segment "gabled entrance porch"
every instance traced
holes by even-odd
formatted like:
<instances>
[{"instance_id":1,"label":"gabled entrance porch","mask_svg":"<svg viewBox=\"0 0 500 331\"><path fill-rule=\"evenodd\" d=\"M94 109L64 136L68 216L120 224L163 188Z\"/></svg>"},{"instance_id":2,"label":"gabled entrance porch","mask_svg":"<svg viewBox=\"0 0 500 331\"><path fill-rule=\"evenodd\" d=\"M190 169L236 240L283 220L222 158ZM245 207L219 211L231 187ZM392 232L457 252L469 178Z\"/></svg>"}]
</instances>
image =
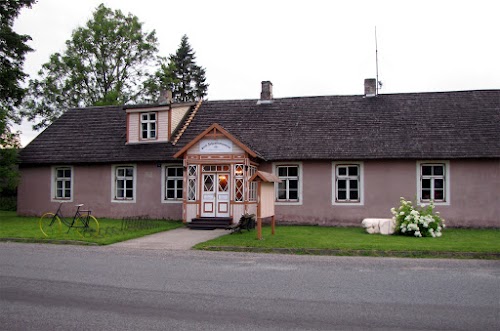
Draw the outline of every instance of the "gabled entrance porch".
<instances>
[{"instance_id":1,"label":"gabled entrance porch","mask_svg":"<svg viewBox=\"0 0 500 331\"><path fill-rule=\"evenodd\" d=\"M195 138L174 156L184 158L184 183L183 220L189 228L224 228L238 221L244 213L255 214L257 203L257 184L248 181L257 170L257 154L246 146L217 124L213 124L206 130Z\"/></svg>"}]
</instances>

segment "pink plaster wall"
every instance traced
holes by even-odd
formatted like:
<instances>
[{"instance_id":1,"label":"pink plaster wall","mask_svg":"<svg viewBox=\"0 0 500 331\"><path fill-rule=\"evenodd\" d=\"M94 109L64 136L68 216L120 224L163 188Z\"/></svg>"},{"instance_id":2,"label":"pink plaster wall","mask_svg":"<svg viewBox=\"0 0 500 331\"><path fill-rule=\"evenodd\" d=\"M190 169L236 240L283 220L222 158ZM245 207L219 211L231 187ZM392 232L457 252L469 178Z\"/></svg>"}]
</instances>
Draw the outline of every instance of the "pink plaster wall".
<instances>
[{"instance_id":1,"label":"pink plaster wall","mask_svg":"<svg viewBox=\"0 0 500 331\"><path fill-rule=\"evenodd\" d=\"M327 225L359 225L363 218L372 217L391 218L390 208L398 205L400 196L414 200L417 192L416 161L398 160L388 161L364 161L364 204L360 206L346 206L332 205L332 161L302 162L303 182L302 205L276 205L275 209L278 222L303 223ZM161 203L161 169L154 164L137 164L137 191L135 203L125 203L111 202L111 165L74 166L74 201L68 205L68 214L72 212L75 204L84 203L98 217L144 217L182 219L182 203ZM436 208L447 221L448 226L500 227L500 160L450 160L450 194L451 202L449 206L437 206ZM51 167L21 167L21 180L18 190L18 214L23 215L40 215L44 212L56 210L58 202L51 202L51 193L50 189ZM258 169L272 173L272 163L264 163Z\"/></svg>"},{"instance_id":2,"label":"pink plaster wall","mask_svg":"<svg viewBox=\"0 0 500 331\"><path fill-rule=\"evenodd\" d=\"M278 221L294 223L305 223L325 225L359 225L363 218L391 218L390 208L398 205L400 196L416 201L417 188L416 161L398 160L386 160L382 161L364 161L364 205L332 205L332 162L327 161L319 162L302 162L303 184L302 205L276 205L276 216ZM500 160L476 160L472 161L452 160L450 164L450 192L451 202L449 206L437 206L436 208L446 220L448 226L483 227L500 227ZM262 164L259 170L272 172L272 164Z\"/></svg>"},{"instance_id":3,"label":"pink plaster wall","mask_svg":"<svg viewBox=\"0 0 500 331\"><path fill-rule=\"evenodd\" d=\"M73 213L75 204L83 203L97 217L121 218L126 217L139 217L161 219L165 218L182 219L182 203L161 203L161 168L153 164L137 164L136 202L112 202L111 187L112 174L111 165L73 166L74 178L73 201L63 208L67 215ZM21 180L18 190L18 215L40 215L45 212L56 210L59 203L51 201L50 183L51 179L51 167L21 168Z\"/></svg>"}]
</instances>

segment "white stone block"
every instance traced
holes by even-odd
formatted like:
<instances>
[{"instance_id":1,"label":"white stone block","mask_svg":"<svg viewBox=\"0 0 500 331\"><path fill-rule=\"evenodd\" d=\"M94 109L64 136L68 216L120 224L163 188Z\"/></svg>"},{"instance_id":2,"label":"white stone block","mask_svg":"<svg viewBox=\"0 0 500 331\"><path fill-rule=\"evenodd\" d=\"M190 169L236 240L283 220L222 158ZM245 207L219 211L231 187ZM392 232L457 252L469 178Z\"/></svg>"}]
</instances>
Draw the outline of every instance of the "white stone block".
<instances>
[{"instance_id":1,"label":"white stone block","mask_svg":"<svg viewBox=\"0 0 500 331\"><path fill-rule=\"evenodd\" d=\"M362 226L366 229L367 233L372 234L381 233L379 234L388 235L393 234L395 230L395 222L393 219L373 218L367 218L362 220Z\"/></svg>"}]
</instances>

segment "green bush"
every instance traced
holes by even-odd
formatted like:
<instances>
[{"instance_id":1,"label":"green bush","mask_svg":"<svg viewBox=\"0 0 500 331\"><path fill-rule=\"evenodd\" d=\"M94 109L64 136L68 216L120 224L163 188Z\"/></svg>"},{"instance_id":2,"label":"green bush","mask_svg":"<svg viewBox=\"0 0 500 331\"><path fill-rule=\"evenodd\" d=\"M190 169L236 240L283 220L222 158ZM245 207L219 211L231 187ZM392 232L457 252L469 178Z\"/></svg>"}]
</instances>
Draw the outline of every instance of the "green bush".
<instances>
[{"instance_id":1,"label":"green bush","mask_svg":"<svg viewBox=\"0 0 500 331\"><path fill-rule=\"evenodd\" d=\"M17 209L17 198L14 196L11 196L7 197L0 197L0 210L7 211L16 211Z\"/></svg>"},{"instance_id":2,"label":"green bush","mask_svg":"<svg viewBox=\"0 0 500 331\"><path fill-rule=\"evenodd\" d=\"M396 211L395 207L390 210L393 215L393 218L396 222L396 233L399 234L420 237L441 237L443 228L445 227L444 220L439 216L439 212L434 212L435 207L432 200L429 205L422 204L419 208L413 206L411 201L406 201L402 196L400 199L400 206Z\"/></svg>"}]
</instances>

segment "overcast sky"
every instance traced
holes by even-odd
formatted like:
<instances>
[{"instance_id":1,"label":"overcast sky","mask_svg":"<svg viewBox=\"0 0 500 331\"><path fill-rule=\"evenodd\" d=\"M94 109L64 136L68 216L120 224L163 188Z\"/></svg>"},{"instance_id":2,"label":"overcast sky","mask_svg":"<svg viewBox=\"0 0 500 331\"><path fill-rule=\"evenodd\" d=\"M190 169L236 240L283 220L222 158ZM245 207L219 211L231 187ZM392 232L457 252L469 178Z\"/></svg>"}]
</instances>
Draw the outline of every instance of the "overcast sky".
<instances>
[{"instance_id":1,"label":"overcast sky","mask_svg":"<svg viewBox=\"0 0 500 331\"><path fill-rule=\"evenodd\" d=\"M500 0L444 1L321 1L311 0L290 1L254 0L250 1L160 0L39 0L32 8L23 10L14 24L15 31L32 36L30 45L35 51L27 55L24 71L34 78L42 64L48 62L50 54L65 51L65 40L70 39L72 31L87 22L98 5L103 2L107 7L136 15L144 24L144 31L156 30L160 46L160 55L167 56L177 50L182 34L187 34L197 57L197 64L206 68L206 77L209 84L208 99L257 99L260 95L260 81L269 80L274 84L274 98L298 96L363 94L363 79L375 77L375 26L377 26L379 78L383 83L382 93L393 93L493 89L500 89ZM25 123L20 128L24 146L39 133L30 131L30 124Z\"/></svg>"}]
</instances>

